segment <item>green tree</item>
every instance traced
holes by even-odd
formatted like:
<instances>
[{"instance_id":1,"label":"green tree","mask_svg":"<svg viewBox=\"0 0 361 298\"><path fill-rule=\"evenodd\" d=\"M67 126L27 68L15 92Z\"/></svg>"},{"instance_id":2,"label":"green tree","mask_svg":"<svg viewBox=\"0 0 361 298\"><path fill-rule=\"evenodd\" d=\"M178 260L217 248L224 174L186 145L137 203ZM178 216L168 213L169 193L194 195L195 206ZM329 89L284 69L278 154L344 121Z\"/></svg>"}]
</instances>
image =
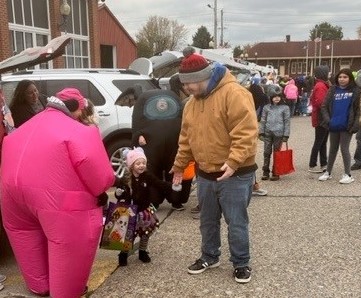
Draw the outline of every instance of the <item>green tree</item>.
<instances>
[{"instance_id":1,"label":"green tree","mask_svg":"<svg viewBox=\"0 0 361 298\"><path fill-rule=\"evenodd\" d=\"M343 37L342 27L338 26L333 26L327 22L322 22L322 23L315 25L315 27L314 28L310 30L310 39L312 40L316 40L314 39L322 36L323 41L324 40L341 40Z\"/></svg>"},{"instance_id":2,"label":"green tree","mask_svg":"<svg viewBox=\"0 0 361 298\"><path fill-rule=\"evenodd\" d=\"M249 52L249 50L254 46L250 44L246 44L242 46L240 45L236 46L233 50L233 57L235 58L239 58L241 54L244 54Z\"/></svg>"},{"instance_id":3,"label":"green tree","mask_svg":"<svg viewBox=\"0 0 361 298\"><path fill-rule=\"evenodd\" d=\"M205 49L209 48L209 44L212 39L210 34L206 27L202 25L192 37L192 41L193 41L192 45L199 48Z\"/></svg>"},{"instance_id":4,"label":"green tree","mask_svg":"<svg viewBox=\"0 0 361 298\"><path fill-rule=\"evenodd\" d=\"M164 17L155 16L151 16L143 27L136 35L136 40L138 48L138 57L150 57L160 52L167 50L172 50L181 49L185 45L188 32L183 25L178 24L178 22L170 20Z\"/></svg>"},{"instance_id":5,"label":"green tree","mask_svg":"<svg viewBox=\"0 0 361 298\"><path fill-rule=\"evenodd\" d=\"M240 56L243 52L243 51L240 45L236 46L233 50L233 57L236 58L240 57Z\"/></svg>"}]
</instances>

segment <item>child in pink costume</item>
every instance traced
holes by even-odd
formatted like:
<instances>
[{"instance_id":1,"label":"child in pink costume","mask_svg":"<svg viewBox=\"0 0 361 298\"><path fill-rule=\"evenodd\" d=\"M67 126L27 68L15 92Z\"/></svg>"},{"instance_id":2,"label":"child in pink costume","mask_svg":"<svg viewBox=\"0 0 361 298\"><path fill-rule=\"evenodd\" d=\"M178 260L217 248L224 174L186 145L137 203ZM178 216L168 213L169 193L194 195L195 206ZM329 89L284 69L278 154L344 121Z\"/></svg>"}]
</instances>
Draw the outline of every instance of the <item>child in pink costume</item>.
<instances>
[{"instance_id":1,"label":"child in pink costume","mask_svg":"<svg viewBox=\"0 0 361 298\"><path fill-rule=\"evenodd\" d=\"M77 89L67 88L50 98L46 110L36 115L4 139L2 153L1 184L2 197L1 206L3 222L17 261L28 288L34 293L42 296L49 295L53 298L76 298L81 296L85 289L96 252L102 228L102 208L98 206L98 196L114 184L114 175L97 127L84 125L77 120L87 102Z\"/></svg>"}]
</instances>

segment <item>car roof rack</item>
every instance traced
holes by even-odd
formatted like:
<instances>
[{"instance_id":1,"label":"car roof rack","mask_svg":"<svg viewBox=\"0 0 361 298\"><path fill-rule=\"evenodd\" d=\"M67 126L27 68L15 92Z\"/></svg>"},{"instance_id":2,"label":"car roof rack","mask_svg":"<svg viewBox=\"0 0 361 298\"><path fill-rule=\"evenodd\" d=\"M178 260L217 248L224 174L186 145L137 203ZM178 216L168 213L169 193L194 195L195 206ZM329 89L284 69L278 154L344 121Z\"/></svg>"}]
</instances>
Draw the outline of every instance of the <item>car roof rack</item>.
<instances>
[{"instance_id":1,"label":"car roof rack","mask_svg":"<svg viewBox=\"0 0 361 298\"><path fill-rule=\"evenodd\" d=\"M71 68L64 69L66 68L58 68L56 69L46 69L26 70L22 70L15 72L11 73L11 75L20 75L37 74L48 73L46 74L55 73L87 73L114 73L127 74L140 75L138 72L130 69L122 69L100 68L77 68L75 69Z\"/></svg>"}]
</instances>

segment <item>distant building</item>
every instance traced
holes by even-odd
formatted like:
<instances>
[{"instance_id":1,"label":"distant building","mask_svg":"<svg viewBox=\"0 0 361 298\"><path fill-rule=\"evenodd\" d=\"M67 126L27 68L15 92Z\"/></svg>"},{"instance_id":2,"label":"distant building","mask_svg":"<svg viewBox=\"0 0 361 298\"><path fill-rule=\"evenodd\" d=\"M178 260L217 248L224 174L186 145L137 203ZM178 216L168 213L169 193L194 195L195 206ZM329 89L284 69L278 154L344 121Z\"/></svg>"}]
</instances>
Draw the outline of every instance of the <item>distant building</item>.
<instances>
[{"instance_id":1,"label":"distant building","mask_svg":"<svg viewBox=\"0 0 361 298\"><path fill-rule=\"evenodd\" d=\"M66 33L72 37L71 43L67 47L64 55L52 61L35 67L40 68L92 68L96 67L119 68L126 68L137 56L136 44L123 27L109 10L104 3L98 4L98 0L25 0L0 0L0 62L20 52L26 48L46 45L51 39ZM71 7L69 16L62 16L61 7L65 2Z\"/></svg>"},{"instance_id":2,"label":"distant building","mask_svg":"<svg viewBox=\"0 0 361 298\"><path fill-rule=\"evenodd\" d=\"M260 65L273 65L281 76L286 75L294 76L303 75L313 75L314 67L320 65L328 65L332 73L336 73L342 68L346 67L355 70L361 69L361 40L331 40L307 41L290 41L289 36L285 42L261 42L256 44L247 51L248 56L247 60Z\"/></svg>"}]
</instances>

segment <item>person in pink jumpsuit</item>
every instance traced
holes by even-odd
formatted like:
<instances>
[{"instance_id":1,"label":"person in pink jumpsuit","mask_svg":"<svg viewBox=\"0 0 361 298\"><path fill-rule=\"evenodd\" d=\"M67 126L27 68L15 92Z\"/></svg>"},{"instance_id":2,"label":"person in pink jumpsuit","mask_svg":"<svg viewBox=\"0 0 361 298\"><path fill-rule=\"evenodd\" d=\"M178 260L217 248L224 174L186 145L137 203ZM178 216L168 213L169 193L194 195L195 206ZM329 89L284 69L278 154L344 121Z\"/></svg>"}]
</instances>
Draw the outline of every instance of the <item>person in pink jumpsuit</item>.
<instances>
[{"instance_id":1,"label":"person in pink jumpsuit","mask_svg":"<svg viewBox=\"0 0 361 298\"><path fill-rule=\"evenodd\" d=\"M76 120L86 105L86 100L77 89L67 88L58 93L56 97L49 97L46 109L33 117L9 135L5 137L2 150L1 185L2 198L1 205L3 223L25 282L30 291L40 296L50 296L54 298L77 298L81 296L86 286L97 249L102 228L102 210L97 197L114 184L114 174L104 147L98 128L94 126L87 126Z\"/></svg>"}]
</instances>

